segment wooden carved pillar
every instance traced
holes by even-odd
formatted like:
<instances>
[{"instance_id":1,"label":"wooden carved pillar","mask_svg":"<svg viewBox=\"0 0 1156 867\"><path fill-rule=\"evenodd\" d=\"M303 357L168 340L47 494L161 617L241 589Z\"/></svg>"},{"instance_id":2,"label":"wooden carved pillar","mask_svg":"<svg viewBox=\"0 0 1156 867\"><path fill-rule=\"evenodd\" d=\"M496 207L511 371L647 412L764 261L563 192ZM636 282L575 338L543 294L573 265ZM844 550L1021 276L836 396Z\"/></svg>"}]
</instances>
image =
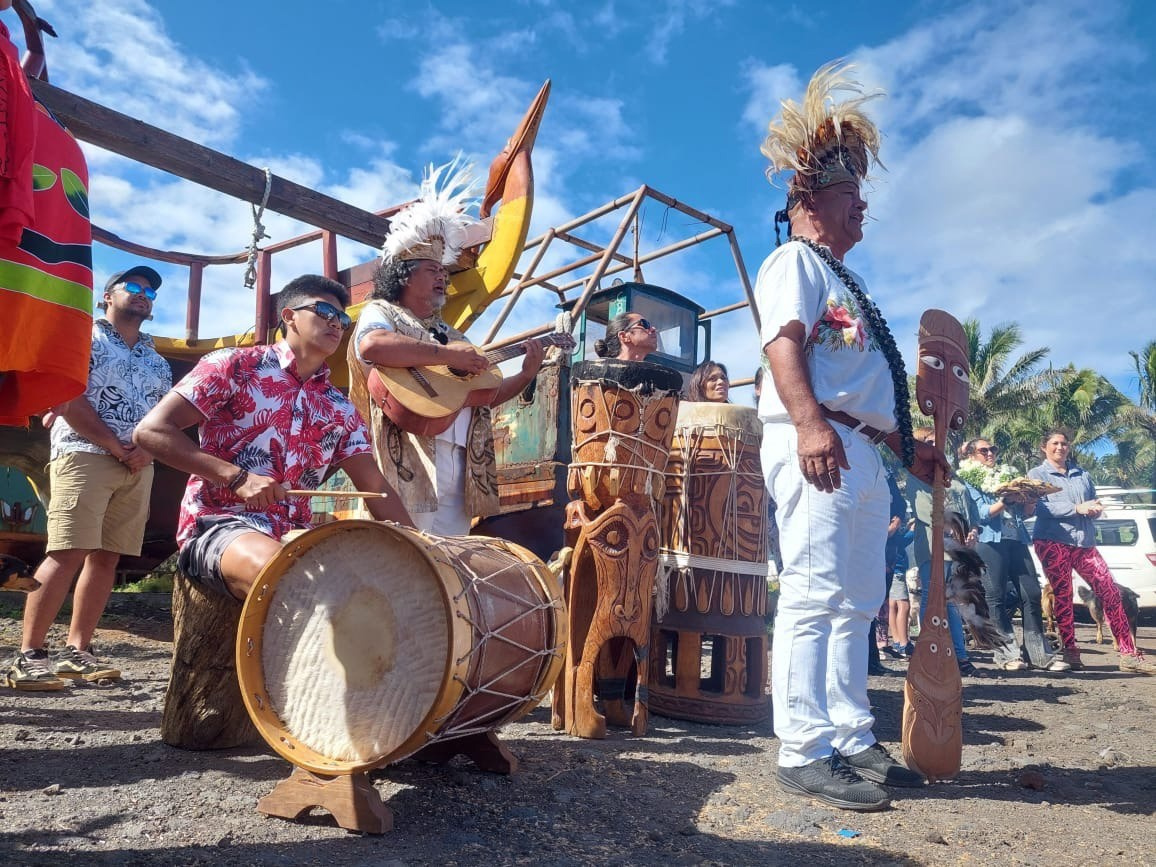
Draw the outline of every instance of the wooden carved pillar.
<instances>
[{"instance_id":1,"label":"wooden carved pillar","mask_svg":"<svg viewBox=\"0 0 1156 867\"><path fill-rule=\"evenodd\" d=\"M655 363L606 360L582 362L574 366L572 387L573 457L568 478L568 491L573 498L566 508L566 534L574 549L567 584L570 631L563 674L555 691L554 725L580 737L604 738L608 721L625 725L626 675L631 668L636 669L634 711L629 723L634 734L644 734L647 726L646 680L654 586L659 563L659 509L665 486L665 475L682 381L679 373ZM606 715L594 708L596 673Z\"/></svg>"}]
</instances>

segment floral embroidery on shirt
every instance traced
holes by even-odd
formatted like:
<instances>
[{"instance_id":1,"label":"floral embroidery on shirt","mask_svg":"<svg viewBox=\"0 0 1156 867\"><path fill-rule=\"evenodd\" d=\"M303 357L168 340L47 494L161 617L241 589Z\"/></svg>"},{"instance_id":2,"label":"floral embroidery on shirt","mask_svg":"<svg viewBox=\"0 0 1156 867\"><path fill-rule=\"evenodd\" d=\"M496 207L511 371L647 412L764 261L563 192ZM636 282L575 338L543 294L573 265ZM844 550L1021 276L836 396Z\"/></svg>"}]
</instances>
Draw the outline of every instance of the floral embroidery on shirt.
<instances>
[{"instance_id":1,"label":"floral embroidery on shirt","mask_svg":"<svg viewBox=\"0 0 1156 867\"><path fill-rule=\"evenodd\" d=\"M876 349L875 342L869 334L853 300L847 296L837 299L827 298L827 309L815 324L807 341L806 348L809 353L817 344L833 350L851 348L861 351L868 349Z\"/></svg>"}]
</instances>

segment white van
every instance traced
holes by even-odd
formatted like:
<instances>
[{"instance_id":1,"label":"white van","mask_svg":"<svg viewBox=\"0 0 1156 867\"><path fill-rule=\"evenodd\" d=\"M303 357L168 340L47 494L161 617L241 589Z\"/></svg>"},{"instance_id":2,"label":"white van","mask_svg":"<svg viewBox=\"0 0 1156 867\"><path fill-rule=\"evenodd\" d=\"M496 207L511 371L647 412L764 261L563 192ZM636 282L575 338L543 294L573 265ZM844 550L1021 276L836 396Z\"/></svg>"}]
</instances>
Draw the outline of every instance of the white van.
<instances>
[{"instance_id":1,"label":"white van","mask_svg":"<svg viewBox=\"0 0 1156 867\"><path fill-rule=\"evenodd\" d=\"M1156 608L1156 504L1152 501L1155 491L1104 487L1097 489L1097 495L1105 508L1100 518L1095 522L1096 545L1118 583L1135 591L1139 596L1140 608ZM1081 604L1077 588L1085 585L1078 575L1073 575L1074 603ZM1033 549L1032 554L1042 585L1047 581Z\"/></svg>"}]
</instances>

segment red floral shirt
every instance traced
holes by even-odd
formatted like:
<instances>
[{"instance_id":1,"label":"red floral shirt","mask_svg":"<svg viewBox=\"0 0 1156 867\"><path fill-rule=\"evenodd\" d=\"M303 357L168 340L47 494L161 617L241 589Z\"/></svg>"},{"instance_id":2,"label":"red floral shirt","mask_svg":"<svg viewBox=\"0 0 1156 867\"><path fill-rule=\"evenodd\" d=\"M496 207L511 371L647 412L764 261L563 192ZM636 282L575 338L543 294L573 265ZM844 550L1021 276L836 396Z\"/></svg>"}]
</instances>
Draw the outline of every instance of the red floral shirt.
<instances>
[{"instance_id":1,"label":"red floral shirt","mask_svg":"<svg viewBox=\"0 0 1156 867\"><path fill-rule=\"evenodd\" d=\"M283 341L270 346L220 350L205 356L173 389L206 416L199 427L201 448L246 470L272 478L290 489L317 489L330 468L358 454L371 453L369 432L350 401L330 381L326 364L304 383L298 378L293 350ZM233 515L259 531L279 540L287 531L311 527L312 511L308 497L290 497L262 511L247 510L243 501L227 488L191 475L181 504L177 541L182 546L195 534L198 517Z\"/></svg>"}]
</instances>

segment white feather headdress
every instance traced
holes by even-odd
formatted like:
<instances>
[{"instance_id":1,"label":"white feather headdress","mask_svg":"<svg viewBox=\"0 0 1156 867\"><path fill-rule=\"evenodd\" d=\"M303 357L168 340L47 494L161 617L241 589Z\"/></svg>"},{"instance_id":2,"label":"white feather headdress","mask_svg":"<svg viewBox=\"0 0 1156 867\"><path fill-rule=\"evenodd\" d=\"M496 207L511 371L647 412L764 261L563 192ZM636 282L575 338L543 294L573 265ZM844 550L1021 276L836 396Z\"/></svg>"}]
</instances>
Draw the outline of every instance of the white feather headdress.
<instances>
[{"instance_id":1,"label":"white feather headdress","mask_svg":"<svg viewBox=\"0 0 1156 867\"><path fill-rule=\"evenodd\" d=\"M882 95L881 90L865 94L861 85L848 75L853 67L839 59L825 65L816 72L809 83L801 105L792 100L782 100L780 117L768 123L768 133L760 150L772 162L767 174L773 183L778 173L794 171L790 186L790 197L803 190L818 190L836 183L848 181L859 183L866 177L871 163L881 164L878 158L880 139L878 129L861 109L863 103ZM835 100L835 95L839 90L859 94L839 104Z\"/></svg>"},{"instance_id":2,"label":"white feather headdress","mask_svg":"<svg viewBox=\"0 0 1156 867\"><path fill-rule=\"evenodd\" d=\"M431 164L425 171L418 199L391 218L389 234L385 238L382 249L382 261L425 259L437 261L448 267L456 263L462 252L467 236L467 229L481 222L464 211L478 202L473 195L476 188L472 164L462 162L460 156L449 163L436 168Z\"/></svg>"}]
</instances>

